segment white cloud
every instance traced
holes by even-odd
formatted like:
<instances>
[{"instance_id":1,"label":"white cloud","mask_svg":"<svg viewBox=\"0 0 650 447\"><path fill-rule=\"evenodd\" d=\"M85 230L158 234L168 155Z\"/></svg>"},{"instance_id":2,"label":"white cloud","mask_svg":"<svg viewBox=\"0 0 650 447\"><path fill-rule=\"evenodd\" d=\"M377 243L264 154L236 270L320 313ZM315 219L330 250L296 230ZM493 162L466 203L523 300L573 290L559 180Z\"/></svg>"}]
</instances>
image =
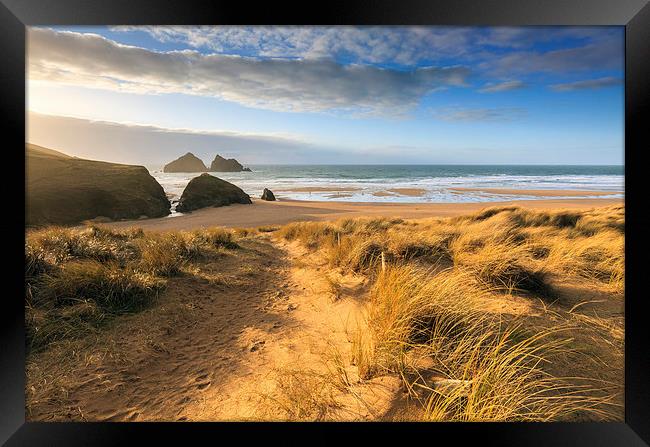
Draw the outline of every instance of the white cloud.
<instances>
[{"instance_id":1,"label":"white cloud","mask_svg":"<svg viewBox=\"0 0 650 447\"><path fill-rule=\"evenodd\" d=\"M464 84L469 69L462 67L428 67L405 71L392 70L366 65L341 65L330 59L264 59L214 54L205 55L191 50L164 52L157 52L138 47L122 45L97 35L55 31L47 29L31 28L28 37L28 76L30 80L39 80L141 93L180 93L215 97L247 106L280 111L315 112L331 112L344 111L358 113L401 115L415 107L423 96L444 86Z\"/></svg>"},{"instance_id":2,"label":"white cloud","mask_svg":"<svg viewBox=\"0 0 650 447\"><path fill-rule=\"evenodd\" d=\"M614 27L490 27L426 26L197 26L122 26L112 28L113 31L143 31L162 42L171 42L191 48L207 50L218 53L243 53L257 56L295 58L342 57L357 63L384 63L410 65L421 63L430 63L448 58L476 61L494 57L493 50L512 49L522 50L531 48L540 43L564 42L568 39L577 47L614 40L622 43L622 33Z\"/></svg>"},{"instance_id":3,"label":"white cloud","mask_svg":"<svg viewBox=\"0 0 650 447\"><path fill-rule=\"evenodd\" d=\"M622 79L613 77L604 77L602 78L585 80L567 83L555 84L550 86L551 89L557 91L569 91L589 89L596 89L614 86L622 85L623 81Z\"/></svg>"},{"instance_id":4,"label":"white cloud","mask_svg":"<svg viewBox=\"0 0 650 447\"><path fill-rule=\"evenodd\" d=\"M337 55L351 57L356 63L380 63L387 62L407 65L426 60L430 61L449 56L457 57L471 50L471 42L477 30L467 27L382 27L366 26L362 27L342 26L198 26L130 26L128 27L112 27L113 31L143 31L160 41L180 43L192 48L205 49L218 53L237 52L243 51L256 56L293 58L312 58L333 57Z\"/></svg>"},{"instance_id":5,"label":"white cloud","mask_svg":"<svg viewBox=\"0 0 650 447\"><path fill-rule=\"evenodd\" d=\"M511 80L513 81L508 81L500 83L494 84L489 84L483 88L479 89L479 92L488 93L493 93L513 90L525 88L527 86L524 82L517 80Z\"/></svg>"}]
</instances>

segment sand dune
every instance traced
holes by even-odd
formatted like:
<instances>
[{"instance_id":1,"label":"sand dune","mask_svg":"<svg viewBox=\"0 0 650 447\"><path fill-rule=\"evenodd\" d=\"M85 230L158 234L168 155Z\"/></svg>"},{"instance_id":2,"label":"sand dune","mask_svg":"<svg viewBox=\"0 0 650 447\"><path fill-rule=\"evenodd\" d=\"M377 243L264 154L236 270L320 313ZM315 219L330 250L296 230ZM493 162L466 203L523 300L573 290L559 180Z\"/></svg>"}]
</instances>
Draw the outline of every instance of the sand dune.
<instances>
[{"instance_id":1,"label":"sand dune","mask_svg":"<svg viewBox=\"0 0 650 447\"><path fill-rule=\"evenodd\" d=\"M45 421L226 421L280 418L276 403L267 397L288 378L299 380L304 387L317 386L321 376L327 374L326 357L350 350L351 334L362 320L360 296L366 292L367 280L353 275L339 276L340 294L333 297L328 285L325 262L298 245L262 238L243 242L243 250L225 253L219 258L201 264L194 274L174 278L156 306L148 311L123 318L97 338L89 337L31 357L28 365L30 393L28 407L28 419ZM355 397L338 396L340 405L331 418L343 420L368 420L380 417L390 409L399 387L399 380L382 378L355 386ZM47 376L52 369L58 371L54 384ZM348 367L350 377L354 377L354 368Z\"/></svg>"},{"instance_id":2,"label":"sand dune","mask_svg":"<svg viewBox=\"0 0 650 447\"><path fill-rule=\"evenodd\" d=\"M430 220L357 222L349 226L344 243L335 248L333 234L321 230L330 224L292 225L273 231L240 230L223 233L235 235L236 247L223 246L187 260L179 273L166 275L167 287L149 307L137 313L124 315L80 337L67 337L27 356L27 419L31 421L206 421L261 420L418 420L422 415L415 398L426 399L426 388L412 388L417 379L400 376L383 361L374 343L385 342L376 331L394 320L378 320L382 310L400 309L394 306L372 307L383 300L402 295L404 279L420 284L442 285L450 261L461 270L452 285L471 295L481 314L498 316L498 326L517 320L536 333L556 327L571 327L571 349L579 349L574 356L564 351L544 365L556 377L573 377L576 370L601 384L609 383L615 406L604 417L622 421L624 277L620 276L623 210L606 208L582 214L580 225L565 227L571 213L561 213L562 220L528 210L516 211L522 222L518 228L506 224L518 221L509 209L488 217L468 216L463 220L436 222ZM405 364L417 369L420 380L436 389L451 380L435 366L432 359L413 348ZM394 290L389 282L377 287L379 265L359 249L368 241L386 244L387 272L405 272ZM507 279L514 273L524 279L538 278L552 288L552 300L536 282L523 282L515 289L475 268L504 259L516 269L498 270ZM436 235L449 234L447 225L466 233L455 236L451 259L423 249L441 240ZM530 247L541 245L547 248L546 258L527 258L527 250L511 243L512 234L529 238ZM80 246L102 248L100 232L83 230L86 239L75 239ZM303 201L299 204L258 204L262 209L280 211L290 206L311 210ZM610 257L605 264L579 255L596 249ZM483 282L463 282L463 271L492 282L488 289ZM466 235L489 242L478 255ZM444 267L427 280L418 266ZM538 206L558 208L561 201L529 202ZM213 211L255 209L241 205L208 210ZM593 199L584 199L573 205L593 208ZM194 222L180 217L165 220L172 223ZM552 336L563 343L564 330ZM410 394L405 393L405 384L412 380ZM378 366L368 374L367 364ZM600 420L598 414L583 416Z\"/></svg>"}]
</instances>

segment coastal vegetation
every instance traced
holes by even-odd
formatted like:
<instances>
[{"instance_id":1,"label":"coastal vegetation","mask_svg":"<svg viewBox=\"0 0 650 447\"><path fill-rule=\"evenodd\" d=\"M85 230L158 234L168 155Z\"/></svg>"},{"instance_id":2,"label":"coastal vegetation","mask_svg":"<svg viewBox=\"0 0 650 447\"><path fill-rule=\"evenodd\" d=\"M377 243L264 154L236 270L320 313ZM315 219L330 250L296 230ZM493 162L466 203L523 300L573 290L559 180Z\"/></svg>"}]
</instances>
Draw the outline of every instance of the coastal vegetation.
<instances>
[{"instance_id":1,"label":"coastal vegetation","mask_svg":"<svg viewBox=\"0 0 650 447\"><path fill-rule=\"evenodd\" d=\"M260 419L313 420L340 419L341 402L366 400L357 389L389 376L399 381L401 392L391 398L393 410L379 419L486 421L619 420L621 415L623 374L624 210L621 205L587 211L536 211L510 206L489 208L475 214L442 219L359 218L325 222L297 222L282 226L227 230L215 228L186 231L150 232L135 228L119 230L98 226L79 228L52 227L28 231L25 248L26 323L30 358L46 358L53 345L61 349L71 342L111 331L112 322L148 309L151 315L177 291L169 284L188 280L209 266L217 271L237 267L227 280L219 275L202 288L250 294L251 269L266 262L283 263L280 250L307 250L288 261L291 269L313 270L323 283L322 293L341 305L352 299L362 307L364 317L349 329L350 347L321 353L326 372L312 370L308 363L279 375L270 397L271 413L257 414ZM261 246L276 253L275 257L250 258ZM350 288L343 284L351 278L368 285L364 288ZM256 352L263 342L255 341L249 351ZM240 253L234 264L229 253Z\"/></svg>"},{"instance_id":2,"label":"coastal vegetation","mask_svg":"<svg viewBox=\"0 0 650 447\"><path fill-rule=\"evenodd\" d=\"M36 351L52 342L70 337L77 337L89 332L118 315L135 312L143 309L165 289L168 278L180 275L192 262L202 258L217 256L221 250L233 250L238 248L232 233L218 228L192 232L146 233L139 229L119 231L97 226L90 226L83 229L52 227L31 231L27 235L25 247L26 325L28 347Z\"/></svg>"},{"instance_id":3,"label":"coastal vegetation","mask_svg":"<svg viewBox=\"0 0 650 447\"><path fill-rule=\"evenodd\" d=\"M333 269L369 277L372 284L367 297L367 321L355 334L351 357L363 381L393 373L400 377L410 400L408 419L478 421L609 419L622 399L622 315L611 313L613 308L621 310L624 287L624 208L617 206L586 212L534 211L512 206L489 208L476 214L452 218L411 221L399 219L345 219L334 222L300 222L283 226L276 234L322 254ZM537 302L541 303L543 315L520 309ZM606 297L607 305L594 305L594 295ZM575 293L580 287L591 288L591 292Z\"/></svg>"}]
</instances>

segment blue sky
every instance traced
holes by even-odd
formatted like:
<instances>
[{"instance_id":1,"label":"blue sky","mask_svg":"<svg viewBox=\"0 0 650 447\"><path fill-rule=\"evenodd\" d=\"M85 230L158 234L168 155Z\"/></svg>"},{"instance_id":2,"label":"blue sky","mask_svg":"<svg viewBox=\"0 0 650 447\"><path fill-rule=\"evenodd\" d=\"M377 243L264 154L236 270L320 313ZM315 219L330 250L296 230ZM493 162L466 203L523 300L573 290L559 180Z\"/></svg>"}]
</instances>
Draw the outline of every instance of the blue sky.
<instances>
[{"instance_id":1,"label":"blue sky","mask_svg":"<svg viewBox=\"0 0 650 447\"><path fill-rule=\"evenodd\" d=\"M247 163L410 163L535 164L622 164L624 127L623 86L624 33L622 27L532 27L514 28L402 27L61 27L31 29L28 35L28 139L78 155L109 159L119 153L119 162L162 163L175 152L215 153L241 158ZM116 132L99 143L91 139L100 124ZM125 135L142 134L128 151L116 147L131 144ZM228 147L216 147L228 137ZM69 135L73 126L78 139Z\"/></svg>"}]
</instances>

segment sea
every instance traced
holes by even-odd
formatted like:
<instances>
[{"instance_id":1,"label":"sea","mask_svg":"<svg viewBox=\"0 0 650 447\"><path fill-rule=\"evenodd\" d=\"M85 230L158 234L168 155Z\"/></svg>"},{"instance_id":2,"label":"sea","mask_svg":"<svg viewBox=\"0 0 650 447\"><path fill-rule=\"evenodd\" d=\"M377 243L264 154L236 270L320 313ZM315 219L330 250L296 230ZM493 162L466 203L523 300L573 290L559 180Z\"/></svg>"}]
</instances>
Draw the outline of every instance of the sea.
<instances>
[{"instance_id":1,"label":"sea","mask_svg":"<svg viewBox=\"0 0 650 447\"><path fill-rule=\"evenodd\" d=\"M224 173L210 173L238 186L253 197L259 197L265 187L272 190L278 200L293 200L369 202L430 203L488 202L515 199L539 200L549 197L499 194L482 191L462 191L453 188L482 188L566 190L566 195L552 198L574 198L570 191L587 190L603 191L602 195L590 197L622 198L624 190L624 166L504 165L250 165L252 172ZM165 173L157 169L150 172L162 186L172 202L172 210L187 184L198 173Z\"/></svg>"}]
</instances>

